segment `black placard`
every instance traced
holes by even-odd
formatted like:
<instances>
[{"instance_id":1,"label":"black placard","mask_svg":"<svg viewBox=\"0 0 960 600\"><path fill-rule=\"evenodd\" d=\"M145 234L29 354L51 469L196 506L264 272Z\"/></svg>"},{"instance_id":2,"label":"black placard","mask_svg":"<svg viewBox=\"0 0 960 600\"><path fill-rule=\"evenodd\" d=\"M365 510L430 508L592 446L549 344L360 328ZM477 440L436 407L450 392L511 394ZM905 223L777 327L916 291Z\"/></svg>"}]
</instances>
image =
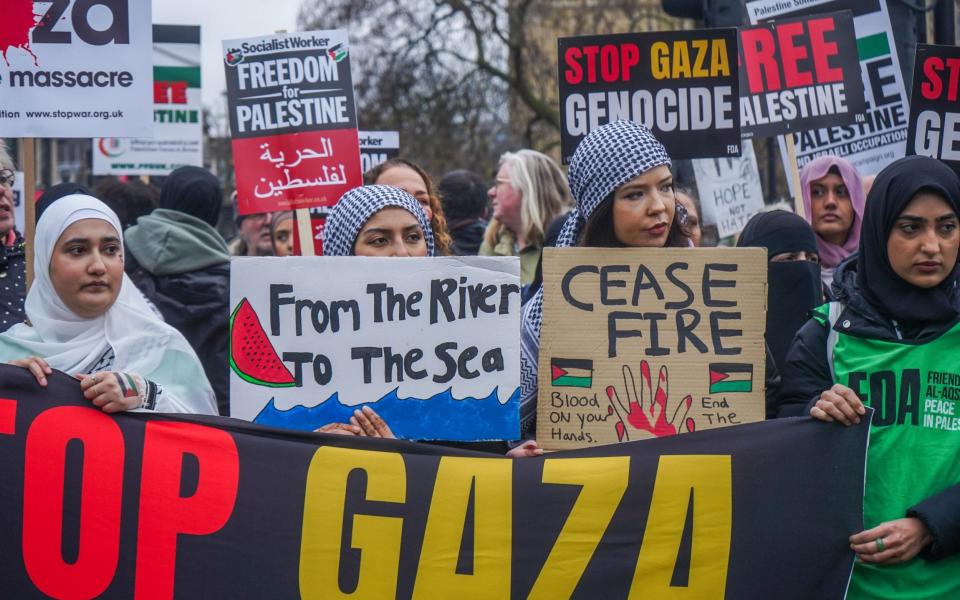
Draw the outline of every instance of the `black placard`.
<instances>
[{"instance_id":1,"label":"black placard","mask_svg":"<svg viewBox=\"0 0 960 600\"><path fill-rule=\"evenodd\" d=\"M591 131L611 121L630 120L647 126L664 145L673 159L740 156L740 119L738 111L739 81L736 56L737 42L735 29L717 29L569 37L558 39L558 67L561 125L561 150L564 164L568 162L580 140Z\"/></svg>"}]
</instances>

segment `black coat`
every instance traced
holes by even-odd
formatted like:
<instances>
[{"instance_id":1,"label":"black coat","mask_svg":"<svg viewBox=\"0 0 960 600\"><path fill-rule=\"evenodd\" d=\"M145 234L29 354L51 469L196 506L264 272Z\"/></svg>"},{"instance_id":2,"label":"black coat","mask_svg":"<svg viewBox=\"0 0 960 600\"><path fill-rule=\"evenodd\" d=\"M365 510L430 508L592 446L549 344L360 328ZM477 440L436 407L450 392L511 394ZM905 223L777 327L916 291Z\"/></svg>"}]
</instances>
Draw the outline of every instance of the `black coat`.
<instances>
[{"instance_id":1,"label":"black coat","mask_svg":"<svg viewBox=\"0 0 960 600\"><path fill-rule=\"evenodd\" d=\"M476 256L482 243L487 223L481 219L472 219L448 224L449 232L453 240L453 244L452 251L454 255L463 256Z\"/></svg>"},{"instance_id":2,"label":"black coat","mask_svg":"<svg viewBox=\"0 0 960 600\"><path fill-rule=\"evenodd\" d=\"M161 312L166 322L182 333L198 356L217 399L219 413L226 416L229 412L229 301L230 275L229 262L186 273L160 276L152 274L138 264L132 253L128 252L126 256L126 270L136 285Z\"/></svg>"},{"instance_id":3,"label":"black coat","mask_svg":"<svg viewBox=\"0 0 960 600\"><path fill-rule=\"evenodd\" d=\"M24 322L26 318L24 303L26 294L26 265L24 237L17 231L13 246L0 245L0 332L5 331L15 324Z\"/></svg>"},{"instance_id":4,"label":"black coat","mask_svg":"<svg viewBox=\"0 0 960 600\"><path fill-rule=\"evenodd\" d=\"M831 388L834 383L827 356L828 325L812 317L800 330L794 340L783 368L779 404L779 417L806 415L824 390ZM897 328L894 323L882 315L858 293L855 280L856 258L852 257L840 265L833 284L833 291L844 307L837 320L836 330L852 336L888 341L908 340L918 344L934 339L957 324L953 323L926 326L917 331L906 332ZM955 485L907 509L905 516L917 517L927 526L934 540L919 555L928 560L937 560L960 552L960 485Z\"/></svg>"}]
</instances>

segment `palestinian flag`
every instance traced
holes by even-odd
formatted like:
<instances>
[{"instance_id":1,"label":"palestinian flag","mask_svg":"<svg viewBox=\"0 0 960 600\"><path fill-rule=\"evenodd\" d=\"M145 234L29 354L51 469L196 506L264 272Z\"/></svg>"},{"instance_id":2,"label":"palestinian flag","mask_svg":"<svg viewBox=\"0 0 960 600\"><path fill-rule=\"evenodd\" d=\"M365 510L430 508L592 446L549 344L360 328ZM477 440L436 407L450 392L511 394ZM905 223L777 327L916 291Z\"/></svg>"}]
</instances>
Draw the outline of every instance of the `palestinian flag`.
<instances>
[{"instance_id":1,"label":"palestinian flag","mask_svg":"<svg viewBox=\"0 0 960 600\"><path fill-rule=\"evenodd\" d=\"M340 62L347 56L347 52L345 48L343 42L330 48L327 52L329 57L336 62Z\"/></svg>"},{"instance_id":2,"label":"palestinian flag","mask_svg":"<svg viewBox=\"0 0 960 600\"><path fill-rule=\"evenodd\" d=\"M201 87L201 26L183 25L156 25L152 27L153 43L153 105L154 133L151 138L120 139L110 138L93 138L93 172L97 175L145 175L166 176L178 167L186 165L203 166L203 109ZM241 50L231 49L224 59L230 64L239 64L244 59Z\"/></svg>"},{"instance_id":3,"label":"palestinian flag","mask_svg":"<svg viewBox=\"0 0 960 600\"><path fill-rule=\"evenodd\" d=\"M569 387L588 388L592 387L593 361L586 359L573 359L551 358L551 385L558 387Z\"/></svg>"},{"instance_id":4,"label":"palestinian flag","mask_svg":"<svg viewBox=\"0 0 960 600\"><path fill-rule=\"evenodd\" d=\"M709 394L740 392L752 392L753 365L740 363L709 363L709 370L710 381Z\"/></svg>"}]
</instances>

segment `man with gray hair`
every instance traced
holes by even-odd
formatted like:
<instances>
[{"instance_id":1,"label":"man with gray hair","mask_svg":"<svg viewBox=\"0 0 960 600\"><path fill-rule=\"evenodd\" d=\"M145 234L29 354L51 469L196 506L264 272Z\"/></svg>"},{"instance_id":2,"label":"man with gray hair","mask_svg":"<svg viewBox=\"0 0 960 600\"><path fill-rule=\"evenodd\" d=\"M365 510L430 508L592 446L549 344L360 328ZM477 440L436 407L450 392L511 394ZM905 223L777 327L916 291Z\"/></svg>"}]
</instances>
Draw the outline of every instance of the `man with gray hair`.
<instances>
[{"instance_id":1,"label":"man with gray hair","mask_svg":"<svg viewBox=\"0 0 960 600\"><path fill-rule=\"evenodd\" d=\"M24 305L26 290L26 266L24 237L15 229L13 189L15 167L5 144L0 139L0 332L5 331L13 325L26 320Z\"/></svg>"}]
</instances>

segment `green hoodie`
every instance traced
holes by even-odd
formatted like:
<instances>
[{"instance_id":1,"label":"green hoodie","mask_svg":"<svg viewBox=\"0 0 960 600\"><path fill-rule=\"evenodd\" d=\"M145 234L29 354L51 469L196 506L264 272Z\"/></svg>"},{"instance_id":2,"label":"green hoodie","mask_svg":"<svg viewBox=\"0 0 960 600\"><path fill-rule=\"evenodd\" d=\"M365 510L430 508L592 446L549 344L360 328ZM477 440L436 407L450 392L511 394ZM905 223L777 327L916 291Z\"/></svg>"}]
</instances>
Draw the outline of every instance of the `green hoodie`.
<instances>
[{"instance_id":1,"label":"green hoodie","mask_svg":"<svg viewBox=\"0 0 960 600\"><path fill-rule=\"evenodd\" d=\"M140 217L136 225L132 226L124 233L125 243L128 249L143 268L155 275L169 275L185 273L229 262L229 255L226 243L217 231L207 223L193 216L179 211L167 209L156 209L149 215Z\"/></svg>"}]
</instances>

